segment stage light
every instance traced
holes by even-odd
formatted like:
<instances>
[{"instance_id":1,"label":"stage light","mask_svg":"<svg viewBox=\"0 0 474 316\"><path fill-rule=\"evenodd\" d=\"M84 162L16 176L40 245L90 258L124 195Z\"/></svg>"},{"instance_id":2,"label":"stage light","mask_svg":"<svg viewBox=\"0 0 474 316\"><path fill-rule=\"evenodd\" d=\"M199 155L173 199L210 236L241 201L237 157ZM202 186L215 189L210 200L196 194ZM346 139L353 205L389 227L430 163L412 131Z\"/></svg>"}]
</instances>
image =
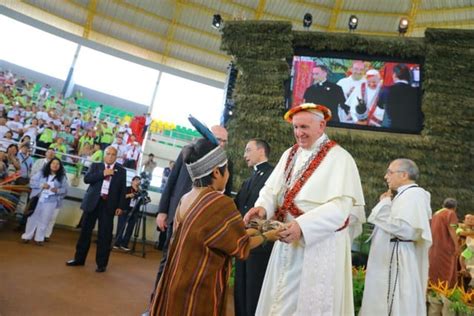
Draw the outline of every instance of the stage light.
<instances>
[{"instance_id":1,"label":"stage light","mask_svg":"<svg viewBox=\"0 0 474 316\"><path fill-rule=\"evenodd\" d=\"M407 31L409 26L409 22L407 18L401 18L399 24L398 29L399 35L403 36Z\"/></svg>"},{"instance_id":2,"label":"stage light","mask_svg":"<svg viewBox=\"0 0 474 316\"><path fill-rule=\"evenodd\" d=\"M349 31L353 31L357 28L358 24L358 20L357 16L353 15L351 15L349 19L348 25L349 29Z\"/></svg>"},{"instance_id":3,"label":"stage light","mask_svg":"<svg viewBox=\"0 0 474 316\"><path fill-rule=\"evenodd\" d=\"M304 16L303 21L303 27L305 28L309 28L312 24L312 15L310 13L306 13Z\"/></svg>"},{"instance_id":4,"label":"stage light","mask_svg":"<svg viewBox=\"0 0 474 316\"><path fill-rule=\"evenodd\" d=\"M213 28L218 29L222 26L223 21L221 15L219 14L215 14L213 15L212 26Z\"/></svg>"}]
</instances>

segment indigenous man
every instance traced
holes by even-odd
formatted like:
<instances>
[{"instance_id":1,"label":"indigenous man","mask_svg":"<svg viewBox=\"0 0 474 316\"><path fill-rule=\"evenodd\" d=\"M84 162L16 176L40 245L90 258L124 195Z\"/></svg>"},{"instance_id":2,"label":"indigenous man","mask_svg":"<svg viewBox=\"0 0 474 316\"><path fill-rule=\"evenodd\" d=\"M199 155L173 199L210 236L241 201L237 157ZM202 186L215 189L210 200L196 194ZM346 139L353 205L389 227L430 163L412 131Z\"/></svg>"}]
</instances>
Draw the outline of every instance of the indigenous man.
<instances>
[{"instance_id":1,"label":"indigenous man","mask_svg":"<svg viewBox=\"0 0 474 316\"><path fill-rule=\"evenodd\" d=\"M275 218L285 223L286 228L280 234L280 240L275 243L266 273L255 315L354 315L352 294L351 255L351 233L361 233L361 223L365 220L363 194L357 167L351 155L324 134L326 123L331 117L331 112L324 106L313 104L303 104L288 111L285 116L285 120L292 123L297 144L285 152L261 191L254 208L250 209L243 220L247 221L256 216L263 218Z\"/></svg>"},{"instance_id":2,"label":"indigenous man","mask_svg":"<svg viewBox=\"0 0 474 316\"><path fill-rule=\"evenodd\" d=\"M426 292L428 280L428 251L432 240L429 221L431 217L430 194L416 184L419 174L418 168L414 162L408 159L397 159L390 164L385 175L389 190L380 196L380 202L374 207L367 221L375 225L368 261L364 293L360 314L361 316L384 315L426 315ZM395 190L396 194L391 193Z\"/></svg>"}]
</instances>

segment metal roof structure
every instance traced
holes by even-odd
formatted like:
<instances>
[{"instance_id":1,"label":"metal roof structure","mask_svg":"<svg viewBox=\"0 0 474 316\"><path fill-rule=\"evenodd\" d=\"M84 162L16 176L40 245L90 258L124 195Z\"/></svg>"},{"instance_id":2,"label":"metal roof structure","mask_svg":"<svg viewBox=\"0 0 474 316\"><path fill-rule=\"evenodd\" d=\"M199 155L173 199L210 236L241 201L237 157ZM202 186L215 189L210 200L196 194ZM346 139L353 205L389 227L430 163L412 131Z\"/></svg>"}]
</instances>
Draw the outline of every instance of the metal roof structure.
<instances>
[{"instance_id":1,"label":"metal roof structure","mask_svg":"<svg viewBox=\"0 0 474 316\"><path fill-rule=\"evenodd\" d=\"M220 50L220 32L210 26L214 14L221 14L223 21L236 20L274 20L291 21L295 30L303 30L303 16L307 13L311 13L313 22L309 30L336 32L348 32L348 20L351 15L356 15L359 21L356 33L361 34L392 36L398 36L398 25L401 18L407 18L410 24L406 36L423 36L426 27L459 28L474 29L474 0L276 0L81 0L0 0L0 13L7 15L19 17L24 21L38 21L43 25L89 42L98 44L168 69L174 69L216 82L224 82L230 57Z\"/></svg>"}]
</instances>

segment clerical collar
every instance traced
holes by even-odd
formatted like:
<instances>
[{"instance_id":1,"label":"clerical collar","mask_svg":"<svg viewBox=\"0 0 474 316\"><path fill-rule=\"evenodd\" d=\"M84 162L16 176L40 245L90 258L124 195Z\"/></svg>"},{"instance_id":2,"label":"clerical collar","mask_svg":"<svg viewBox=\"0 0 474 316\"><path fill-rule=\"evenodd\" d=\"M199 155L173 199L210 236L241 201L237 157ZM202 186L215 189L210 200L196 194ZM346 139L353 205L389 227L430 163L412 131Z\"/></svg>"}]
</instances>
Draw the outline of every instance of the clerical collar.
<instances>
[{"instance_id":1,"label":"clerical collar","mask_svg":"<svg viewBox=\"0 0 474 316\"><path fill-rule=\"evenodd\" d=\"M395 83L401 83L408 84L410 83L406 80L400 80L398 79L393 82Z\"/></svg>"},{"instance_id":2,"label":"clerical collar","mask_svg":"<svg viewBox=\"0 0 474 316\"><path fill-rule=\"evenodd\" d=\"M328 80L323 80L325 81L318 82L317 85L321 86Z\"/></svg>"},{"instance_id":3,"label":"clerical collar","mask_svg":"<svg viewBox=\"0 0 474 316\"><path fill-rule=\"evenodd\" d=\"M267 160L260 162L253 166L254 171L258 171L259 168L257 168L268 161L269 160Z\"/></svg>"},{"instance_id":4,"label":"clerical collar","mask_svg":"<svg viewBox=\"0 0 474 316\"><path fill-rule=\"evenodd\" d=\"M317 139L309 149L300 148L304 151L309 151L311 152L318 148L322 143L328 139L328 137L324 132L323 135L319 136L321 137Z\"/></svg>"}]
</instances>

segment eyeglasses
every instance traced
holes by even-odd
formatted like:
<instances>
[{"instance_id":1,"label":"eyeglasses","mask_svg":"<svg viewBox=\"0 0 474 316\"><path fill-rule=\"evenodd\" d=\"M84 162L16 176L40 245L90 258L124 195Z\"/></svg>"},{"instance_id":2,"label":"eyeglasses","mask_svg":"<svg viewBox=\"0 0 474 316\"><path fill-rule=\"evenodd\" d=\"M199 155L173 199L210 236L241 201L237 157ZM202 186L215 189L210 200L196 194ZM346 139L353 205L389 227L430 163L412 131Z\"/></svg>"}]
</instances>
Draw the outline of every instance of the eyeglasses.
<instances>
[{"instance_id":1,"label":"eyeglasses","mask_svg":"<svg viewBox=\"0 0 474 316\"><path fill-rule=\"evenodd\" d=\"M224 143L224 144L228 142L228 140L226 139L218 138L216 139L220 142L218 143Z\"/></svg>"},{"instance_id":2,"label":"eyeglasses","mask_svg":"<svg viewBox=\"0 0 474 316\"><path fill-rule=\"evenodd\" d=\"M407 171L398 170L394 171L393 171L389 169L387 169L385 174L391 175L395 173L402 173Z\"/></svg>"}]
</instances>

